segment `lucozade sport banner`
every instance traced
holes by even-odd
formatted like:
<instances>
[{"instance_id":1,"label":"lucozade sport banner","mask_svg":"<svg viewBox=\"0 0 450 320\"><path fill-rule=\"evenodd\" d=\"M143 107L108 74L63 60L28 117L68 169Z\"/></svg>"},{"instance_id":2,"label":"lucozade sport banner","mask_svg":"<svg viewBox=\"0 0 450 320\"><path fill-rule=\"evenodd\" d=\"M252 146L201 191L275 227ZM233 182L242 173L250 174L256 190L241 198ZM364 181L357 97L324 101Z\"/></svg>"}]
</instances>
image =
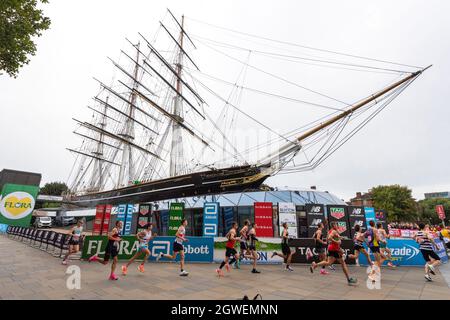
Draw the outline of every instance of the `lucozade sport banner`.
<instances>
[{"instance_id":1,"label":"lucozade sport banner","mask_svg":"<svg viewBox=\"0 0 450 320\"><path fill-rule=\"evenodd\" d=\"M257 226L256 229L256 237L273 237L273 208L271 202L255 202L254 205L255 222Z\"/></svg>"},{"instance_id":2,"label":"lucozade sport banner","mask_svg":"<svg viewBox=\"0 0 450 320\"><path fill-rule=\"evenodd\" d=\"M27 227L29 226L35 204L35 201L40 187L35 186L11 184L4 184L0 198L0 223L7 224L13 226L20 226Z\"/></svg>"}]
</instances>

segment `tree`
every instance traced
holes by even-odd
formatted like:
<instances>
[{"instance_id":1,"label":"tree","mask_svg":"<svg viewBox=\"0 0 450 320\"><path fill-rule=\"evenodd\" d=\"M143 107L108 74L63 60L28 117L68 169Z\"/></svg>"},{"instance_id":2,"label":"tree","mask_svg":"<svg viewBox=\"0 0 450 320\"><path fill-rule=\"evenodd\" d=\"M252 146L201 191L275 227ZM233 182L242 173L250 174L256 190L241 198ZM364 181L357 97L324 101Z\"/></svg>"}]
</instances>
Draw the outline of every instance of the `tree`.
<instances>
[{"instance_id":1,"label":"tree","mask_svg":"<svg viewBox=\"0 0 450 320\"><path fill-rule=\"evenodd\" d=\"M62 194L68 190L68 188L66 184L62 182L50 182L52 183L47 183L41 188L39 193L45 195L61 196Z\"/></svg>"},{"instance_id":2,"label":"tree","mask_svg":"<svg viewBox=\"0 0 450 320\"><path fill-rule=\"evenodd\" d=\"M431 199L426 199L418 201L419 207L419 214L422 221L434 224L440 224L441 222L435 210L436 205L443 205L446 215L445 221L449 222L450 208L450 199L444 198L429 198Z\"/></svg>"},{"instance_id":3,"label":"tree","mask_svg":"<svg viewBox=\"0 0 450 320\"><path fill-rule=\"evenodd\" d=\"M48 0L0 0L0 71L4 71L12 77L16 77L20 68L24 65L29 63L29 55L35 55L36 50L36 46L32 38L41 36L41 31L47 30L50 26L51 22L49 18L44 16L42 10L37 9L37 2L48 3Z\"/></svg>"},{"instance_id":4,"label":"tree","mask_svg":"<svg viewBox=\"0 0 450 320\"><path fill-rule=\"evenodd\" d=\"M378 210L386 210L387 214L387 221L416 221L418 218L418 208L416 203L412 196L412 192L407 186L393 185L389 185L387 186L378 186L372 189L371 191L373 198L374 207Z\"/></svg>"}]
</instances>

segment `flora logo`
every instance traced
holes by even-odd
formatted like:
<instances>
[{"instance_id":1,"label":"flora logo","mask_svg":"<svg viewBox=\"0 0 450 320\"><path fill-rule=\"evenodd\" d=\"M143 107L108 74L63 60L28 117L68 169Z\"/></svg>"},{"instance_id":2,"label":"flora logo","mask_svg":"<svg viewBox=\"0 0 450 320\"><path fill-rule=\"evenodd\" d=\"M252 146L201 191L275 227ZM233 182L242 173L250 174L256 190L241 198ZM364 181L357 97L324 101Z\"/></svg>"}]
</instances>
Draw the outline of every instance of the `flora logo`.
<instances>
[{"instance_id":1,"label":"flora logo","mask_svg":"<svg viewBox=\"0 0 450 320\"><path fill-rule=\"evenodd\" d=\"M21 191L16 191L18 192L13 192L7 195L1 199L0 204L0 213L4 216L9 219L13 219L15 220L24 218L32 212L34 208L35 201L33 197L29 193Z\"/></svg>"}]
</instances>

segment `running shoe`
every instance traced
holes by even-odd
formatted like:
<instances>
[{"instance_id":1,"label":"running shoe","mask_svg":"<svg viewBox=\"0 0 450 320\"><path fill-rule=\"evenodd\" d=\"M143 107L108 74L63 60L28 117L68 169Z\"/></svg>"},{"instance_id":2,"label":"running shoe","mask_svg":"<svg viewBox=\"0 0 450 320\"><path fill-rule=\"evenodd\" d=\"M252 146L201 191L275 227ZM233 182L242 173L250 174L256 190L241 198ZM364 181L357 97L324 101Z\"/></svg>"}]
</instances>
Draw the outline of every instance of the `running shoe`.
<instances>
[{"instance_id":1,"label":"running shoe","mask_svg":"<svg viewBox=\"0 0 450 320\"><path fill-rule=\"evenodd\" d=\"M118 280L119 279L116 275L112 273L109 278L109 280Z\"/></svg>"},{"instance_id":2,"label":"running shoe","mask_svg":"<svg viewBox=\"0 0 450 320\"><path fill-rule=\"evenodd\" d=\"M62 265L67 265L67 261L65 260L63 260L62 263Z\"/></svg>"},{"instance_id":3,"label":"running shoe","mask_svg":"<svg viewBox=\"0 0 450 320\"><path fill-rule=\"evenodd\" d=\"M218 276L219 277L223 276L223 271L220 269L218 268L215 270Z\"/></svg>"},{"instance_id":4,"label":"running shoe","mask_svg":"<svg viewBox=\"0 0 450 320\"><path fill-rule=\"evenodd\" d=\"M98 260L98 255L96 254L92 256L87 260L90 262L94 262Z\"/></svg>"},{"instance_id":5,"label":"running shoe","mask_svg":"<svg viewBox=\"0 0 450 320\"><path fill-rule=\"evenodd\" d=\"M158 261L163 257L163 253L162 252L158 254L156 258L156 261Z\"/></svg>"},{"instance_id":6,"label":"running shoe","mask_svg":"<svg viewBox=\"0 0 450 320\"><path fill-rule=\"evenodd\" d=\"M325 270L327 269L322 268L320 271L320 274L323 275L328 275L329 273Z\"/></svg>"},{"instance_id":7,"label":"running shoe","mask_svg":"<svg viewBox=\"0 0 450 320\"><path fill-rule=\"evenodd\" d=\"M286 266L285 270L288 271L292 272L293 271L294 271L290 266Z\"/></svg>"},{"instance_id":8,"label":"running shoe","mask_svg":"<svg viewBox=\"0 0 450 320\"><path fill-rule=\"evenodd\" d=\"M127 276L127 265L126 267L125 265L121 267L122 274L125 276L126 274Z\"/></svg>"},{"instance_id":9,"label":"running shoe","mask_svg":"<svg viewBox=\"0 0 450 320\"><path fill-rule=\"evenodd\" d=\"M229 264L226 264L225 267L226 267L226 271L229 272L230 272L230 268Z\"/></svg>"},{"instance_id":10,"label":"running shoe","mask_svg":"<svg viewBox=\"0 0 450 320\"><path fill-rule=\"evenodd\" d=\"M271 256L271 259L275 257L273 256L275 256L278 254L274 251Z\"/></svg>"},{"instance_id":11,"label":"running shoe","mask_svg":"<svg viewBox=\"0 0 450 320\"><path fill-rule=\"evenodd\" d=\"M429 264L427 265L429 270L432 275L433 275L437 274L435 273L435 269L434 266L433 266Z\"/></svg>"},{"instance_id":12,"label":"running shoe","mask_svg":"<svg viewBox=\"0 0 450 320\"><path fill-rule=\"evenodd\" d=\"M387 266L392 267L390 268L395 268L396 267L390 260L387 264Z\"/></svg>"},{"instance_id":13,"label":"running shoe","mask_svg":"<svg viewBox=\"0 0 450 320\"><path fill-rule=\"evenodd\" d=\"M186 271L184 270L180 272L180 276L188 276L189 273Z\"/></svg>"},{"instance_id":14,"label":"running shoe","mask_svg":"<svg viewBox=\"0 0 450 320\"><path fill-rule=\"evenodd\" d=\"M334 265L333 264L329 266L329 268L330 270L335 271L336 270Z\"/></svg>"},{"instance_id":15,"label":"running shoe","mask_svg":"<svg viewBox=\"0 0 450 320\"><path fill-rule=\"evenodd\" d=\"M251 273L257 274L261 273L261 272L255 269L252 269Z\"/></svg>"},{"instance_id":16,"label":"running shoe","mask_svg":"<svg viewBox=\"0 0 450 320\"><path fill-rule=\"evenodd\" d=\"M425 274L424 276L426 280L430 282L433 281L430 275L429 274Z\"/></svg>"},{"instance_id":17,"label":"running shoe","mask_svg":"<svg viewBox=\"0 0 450 320\"><path fill-rule=\"evenodd\" d=\"M310 267L310 272L313 273L314 273L314 269L316 264L314 261Z\"/></svg>"},{"instance_id":18,"label":"running shoe","mask_svg":"<svg viewBox=\"0 0 450 320\"><path fill-rule=\"evenodd\" d=\"M138 271L141 271L139 272L144 273L145 269L144 271L144 265L142 264L141 263L138 267Z\"/></svg>"},{"instance_id":19,"label":"running shoe","mask_svg":"<svg viewBox=\"0 0 450 320\"><path fill-rule=\"evenodd\" d=\"M349 278L348 281L348 285L352 285L357 283L357 279L355 278Z\"/></svg>"}]
</instances>

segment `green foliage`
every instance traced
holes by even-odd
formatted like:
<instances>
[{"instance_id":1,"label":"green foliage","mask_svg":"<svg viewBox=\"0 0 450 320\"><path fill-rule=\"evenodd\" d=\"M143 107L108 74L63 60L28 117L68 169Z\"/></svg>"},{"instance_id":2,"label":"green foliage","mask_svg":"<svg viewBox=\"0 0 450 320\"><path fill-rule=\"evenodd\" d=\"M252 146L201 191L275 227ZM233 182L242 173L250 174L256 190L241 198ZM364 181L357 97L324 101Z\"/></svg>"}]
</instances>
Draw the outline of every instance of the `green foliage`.
<instances>
[{"instance_id":1,"label":"green foliage","mask_svg":"<svg viewBox=\"0 0 450 320\"><path fill-rule=\"evenodd\" d=\"M47 183L41 188L39 193L45 195L60 196L65 192L69 189L68 188L66 184L62 182L50 182L52 183Z\"/></svg>"},{"instance_id":2,"label":"green foliage","mask_svg":"<svg viewBox=\"0 0 450 320\"><path fill-rule=\"evenodd\" d=\"M397 185L391 185L387 186L378 186L372 189L371 191L374 201L374 205L375 209L387 211L387 221L415 221L419 218L418 213L419 212L418 207L415 201L412 197L412 193L409 187Z\"/></svg>"},{"instance_id":3,"label":"green foliage","mask_svg":"<svg viewBox=\"0 0 450 320\"><path fill-rule=\"evenodd\" d=\"M443 205L446 215L446 220L448 225L450 210L450 199L444 198L433 198L431 199L425 199L418 202L419 206L419 210L420 218L422 221L434 224L438 224L442 222L441 221L438 216L435 210L436 205Z\"/></svg>"},{"instance_id":4,"label":"green foliage","mask_svg":"<svg viewBox=\"0 0 450 320\"><path fill-rule=\"evenodd\" d=\"M36 50L36 46L32 38L41 36L41 32L49 28L51 22L49 18L44 16L42 10L37 9L37 2L48 3L48 0L0 0L0 71L4 71L12 77L17 77L20 68L24 65L29 63L29 55L35 55Z\"/></svg>"}]
</instances>

